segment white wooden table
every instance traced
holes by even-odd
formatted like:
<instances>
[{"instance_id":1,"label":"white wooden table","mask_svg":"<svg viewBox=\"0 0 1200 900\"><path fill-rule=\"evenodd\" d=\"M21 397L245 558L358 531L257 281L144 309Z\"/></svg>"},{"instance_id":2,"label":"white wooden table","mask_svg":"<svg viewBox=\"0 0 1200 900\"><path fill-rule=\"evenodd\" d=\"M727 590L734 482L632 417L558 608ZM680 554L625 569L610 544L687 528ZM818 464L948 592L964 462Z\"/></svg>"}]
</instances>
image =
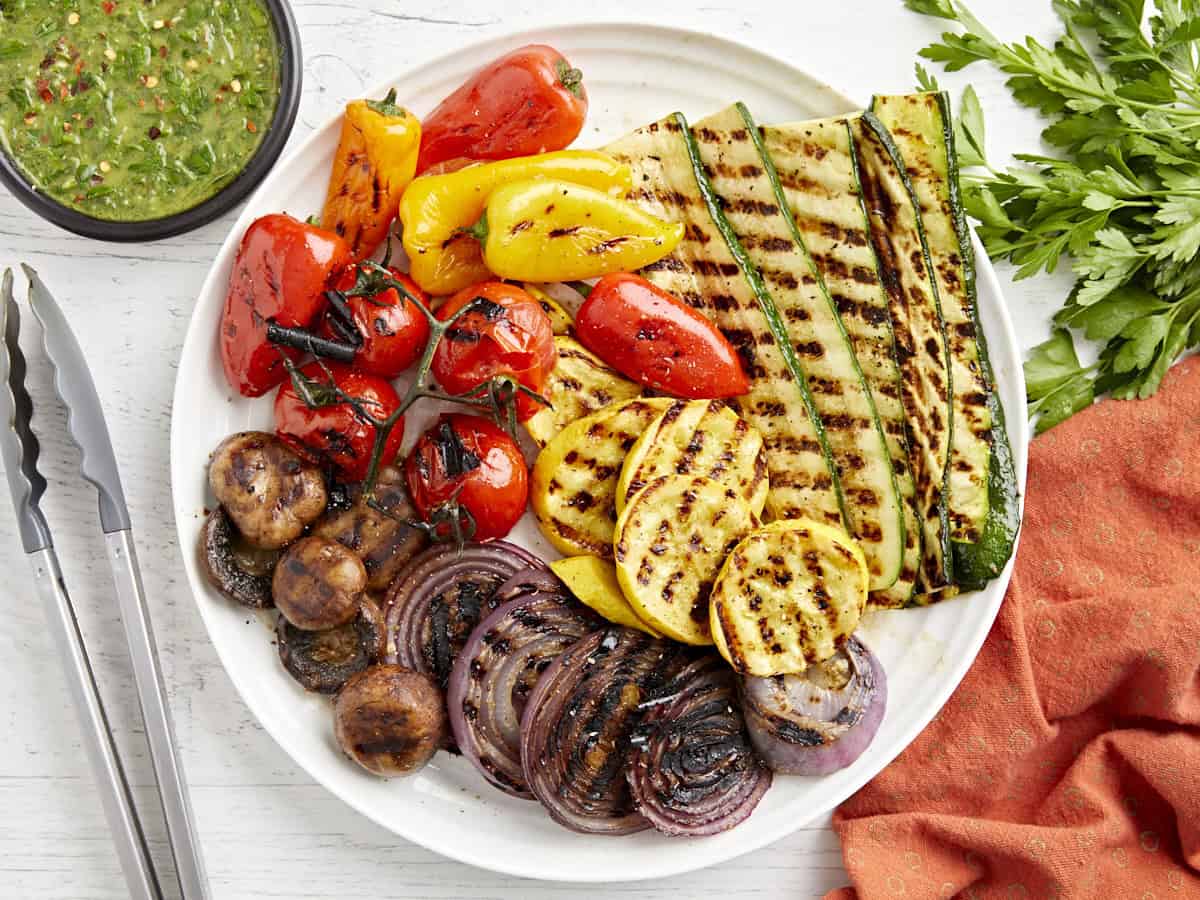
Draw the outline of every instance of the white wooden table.
<instances>
[{"instance_id":1,"label":"white wooden table","mask_svg":"<svg viewBox=\"0 0 1200 900\"><path fill-rule=\"evenodd\" d=\"M219 665L183 578L169 495L168 433L175 368L195 295L234 214L195 233L152 245L107 245L72 236L41 221L0 189L0 266L26 261L39 269L67 310L92 366L122 466L185 768L216 898L281 897L527 898L569 896L572 887L500 876L446 860L383 831L313 783L256 724ZM0 651L0 898L120 898L126 893L77 735L76 721L21 554L9 502L0 499L0 567L4 584ZM937 22L908 13L898 0L778 3L754 0L704 0L705 4L611 0L580 15L681 25L749 43L807 69L856 97L911 88L914 53L940 30ZM293 0L305 46L304 98L292 143L339 110L345 100L394 72L484 36L544 23L542 4L526 0L472 3L456 0ZM44 435L41 467L52 485L45 504L87 638L138 794L148 800L153 790L97 521L95 494L78 478L76 451L62 440L64 418L55 405L31 326L24 342L34 361L35 428ZM825 820L739 860L682 878L580 890L590 898L716 896L814 898L846 881L837 841ZM1038 122L1010 100L997 73L981 66L942 83L953 88L973 80L987 111L992 156L1036 146ZM1049 0L976 0L973 9L1004 37L1054 33ZM1025 346L1042 338L1046 319L1066 290L1061 278L1012 286L1007 297ZM551 13L566 21L572 3ZM165 850L161 832L154 835L160 858Z\"/></svg>"}]
</instances>

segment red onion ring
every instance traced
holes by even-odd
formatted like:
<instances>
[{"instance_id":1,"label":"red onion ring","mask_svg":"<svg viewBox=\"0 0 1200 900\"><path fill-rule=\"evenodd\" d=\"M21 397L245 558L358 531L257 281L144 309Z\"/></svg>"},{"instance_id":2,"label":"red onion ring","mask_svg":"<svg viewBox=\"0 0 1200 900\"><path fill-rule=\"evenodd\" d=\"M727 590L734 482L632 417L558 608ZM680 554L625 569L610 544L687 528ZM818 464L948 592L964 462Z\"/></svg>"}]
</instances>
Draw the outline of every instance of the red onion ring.
<instances>
[{"instance_id":1,"label":"red onion ring","mask_svg":"<svg viewBox=\"0 0 1200 900\"><path fill-rule=\"evenodd\" d=\"M419 554L397 577L387 593L385 616L387 639L384 662L401 665L431 676L444 688L447 683L454 660L474 628L496 605L492 600L495 589L518 571L531 566L545 566L542 562L526 550L503 540L480 544L468 544L461 549L447 544L436 545Z\"/></svg>"},{"instance_id":2,"label":"red onion ring","mask_svg":"<svg viewBox=\"0 0 1200 900\"><path fill-rule=\"evenodd\" d=\"M624 774L630 734L640 719L642 702L653 695L676 665L681 648L632 629L613 627L586 635L556 659L537 682L521 719L521 752L525 783L554 820L575 832L620 835L647 829L651 823L636 809Z\"/></svg>"},{"instance_id":3,"label":"red onion ring","mask_svg":"<svg viewBox=\"0 0 1200 900\"><path fill-rule=\"evenodd\" d=\"M744 677L741 682L742 706L750 737L762 760L779 774L826 775L852 764L865 750L882 724L887 702L886 675L876 656L853 635L835 655L821 664L811 665L803 674L768 677Z\"/></svg>"},{"instance_id":4,"label":"red onion ring","mask_svg":"<svg viewBox=\"0 0 1200 900\"><path fill-rule=\"evenodd\" d=\"M447 690L447 705L452 731L458 747L491 784L516 797L534 799L525 782L521 761L521 719L529 694L542 672L564 651L582 637L604 625L600 619L571 598L558 578L544 569L530 568L516 574L497 590L493 598L502 603L476 627L454 663Z\"/></svg>"},{"instance_id":5,"label":"red onion ring","mask_svg":"<svg viewBox=\"0 0 1200 900\"><path fill-rule=\"evenodd\" d=\"M713 654L691 663L662 688L658 696L643 704L644 715L631 736L632 749L625 772L636 806L658 831L674 836L703 836L726 831L748 818L772 782L772 773L754 754L738 703L734 671Z\"/></svg>"}]
</instances>

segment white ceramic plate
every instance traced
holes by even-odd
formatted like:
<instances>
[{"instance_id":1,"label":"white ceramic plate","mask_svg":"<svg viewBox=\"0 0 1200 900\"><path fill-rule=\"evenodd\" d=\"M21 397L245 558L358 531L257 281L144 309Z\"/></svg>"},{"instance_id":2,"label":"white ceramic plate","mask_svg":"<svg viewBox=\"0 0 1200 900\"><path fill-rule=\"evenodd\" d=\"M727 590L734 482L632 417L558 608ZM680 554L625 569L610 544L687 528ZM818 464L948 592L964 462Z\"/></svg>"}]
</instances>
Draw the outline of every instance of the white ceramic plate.
<instances>
[{"instance_id":1,"label":"white ceramic plate","mask_svg":"<svg viewBox=\"0 0 1200 900\"><path fill-rule=\"evenodd\" d=\"M271 399L248 401L232 394L223 377L215 339L228 276L240 237L253 218L281 210L303 218L321 208L341 119L327 123L275 169L248 204L219 253L196 304L179 368L172 425L172 478L175 512L188 577L201 613L224 666L246 702L269 733L314 778L359 811L399 835L441 853L481 867L533 878L606 882L666 876L717 863L775 841L830 810L876 774L914 738L942 706L972 662L993 621L1009 579L1009 568L984 591L928 609L873 614L864 621L861 632L886 666L891 700L885 721L869 750L851 767L825 778L779 777L750 819L731 831L704 839L670 839L651 831L619 838L580 836L554 825L537 804L513 799L488 786L467 761L443 753L414 778L386 781L371 777L341 756L333 742L329 701L302 691L282 669L265 626L209 589L198 568L195 550L206 501L205 457L225 435L241 429L271 426ZM605 24L552 28L494 39L438 59L397 78L398 101L422 115L468 76L477 63L532 41L556 45L586 73L591 108L580 146L598 146L676 109L695 120L736 100L745 101L761 123L781 122L842 113L857 106L816 79L780 61L740 45L707 35L657 27ZM1018 350L993 271L980 252L979 299L1023 489L1027 440L1024 392ZM527 515L512 537L545 555L554 556ZM408 424L409 443L425 422L419 411Z\"/></svg>"}]
</instances>

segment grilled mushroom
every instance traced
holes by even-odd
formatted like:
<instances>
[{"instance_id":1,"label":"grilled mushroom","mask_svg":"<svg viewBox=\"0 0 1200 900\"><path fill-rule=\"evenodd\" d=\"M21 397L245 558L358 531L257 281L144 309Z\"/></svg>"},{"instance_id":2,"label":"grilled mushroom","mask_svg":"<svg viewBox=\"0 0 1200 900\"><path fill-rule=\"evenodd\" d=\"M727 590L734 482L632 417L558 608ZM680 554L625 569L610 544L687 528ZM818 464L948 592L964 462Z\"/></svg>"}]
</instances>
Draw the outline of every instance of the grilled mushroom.
<instances>
[{"instance_id":1,"label":"grilled mushroom","mask_svg":"<svg viewBox=\"0 0 1200 900\"><path fill-rule=\"evenodd\" d=\"M355 619L363 591L367 583L367 574L362 562L355 553L338 542L315 536L309 536L291 544L283 554L275 568L272 584L272 592L276 606L289 623L299 629L313 631L335 628Z\"/></svg>"},{"instance_id":2,"label":"grilled mushroom","mask_svg":"<svg viewBox=\"0 0 1200 900\"><path fill-rule=\"evenodd\" d=\"M274 560L262 558L261 554L274 554L270 551L254 552L254 548L247 548L223 507L218 506L207 517L202 529L199 549L202 567L209 580L223 596L245 606L255 608L269 607L272 603L271 576Z\"/></svg>"},{"instance_id":3,"label":"grilled mushroom","mask_svg":"<svg viewBox=\"0 0 1200 900\"><path fill-rule=\"evenodd\" d=\"M305 462L275 436L262 432L239 432L225 439L214 451L209 468L209 481L215 496L246 540L260 548L280 548L299 537L305 527L324 512L327 501L325 482L319 468Z\"/></svg>"},{"instance_id":4,"label":"grilled mushroom","mask_svg":"<svg viewBox=\"0 0 1200 900\"><path fill-rule=\"evenodd\" d=\"M347 624L322 631L307 631L296 628L280 615L277 625L276 638L281 661L288 672L307 690L327 694L335 694L350 677L366 669L381 656L384 640L383 618L378 605L365 595L360 601L357 617Z\"/></svg>"},{"instance_id":5,"label":"grilled mushroom","mask_svg":"<svg viewBox=\"0 0 1200 900\"><path fill-rule=\"evenodd\" d=\"M335 733L338 744L348 756L369 771L382 776L408 775L422 768L432 757L445 739L448 727L445 706L441 691L430 677L396 665L377 665L357 674L346 683L334 701Z\"/></svg>"},{"instance_id":6,"label":"grilled mushroom","mask_svg":"<svg viewBox=\"0 0 1200 900\"><path fill-rule=\"evenodd\" d=\"M371 506L361 498L361 487L352 488L353 503L350 508L328 514L314 526L313 533L339 542L357 553L366 567L369 590L384 591L406 563L427 546L428 540L424 532L408 524L416 515L407 495L402 470L389 466L381 469Z\"/></svg>"}]
</instances>

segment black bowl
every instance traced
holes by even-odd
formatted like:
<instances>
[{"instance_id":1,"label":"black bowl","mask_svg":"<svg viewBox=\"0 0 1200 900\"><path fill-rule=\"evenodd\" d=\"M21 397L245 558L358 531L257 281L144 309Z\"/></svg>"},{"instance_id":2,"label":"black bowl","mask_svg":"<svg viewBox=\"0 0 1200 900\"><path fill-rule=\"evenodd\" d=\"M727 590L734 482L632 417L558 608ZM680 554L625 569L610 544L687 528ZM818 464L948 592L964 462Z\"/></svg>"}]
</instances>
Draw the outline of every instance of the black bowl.
<instances>
[{"instance_id":1,"label":"black bowl","mask_svg":"<svg viewBox=\"0 0 1200 900\"><path fill-rule=\"evenodd\" d=\"M267 174L283 150L294 124L300 102L303 64L299 32L288 0L263 0L273 21L280 50L280 96L269 130L257 151L237 177L212 197L189 209L162 218L130 222L99 219L70 208L34 188L14 161L0 148L0 179L19 201L43 218L64 229L94 239L116 242L136 242L158 240L196 229L222 215L242 200Z\"/></svg>"}]
</instances>

